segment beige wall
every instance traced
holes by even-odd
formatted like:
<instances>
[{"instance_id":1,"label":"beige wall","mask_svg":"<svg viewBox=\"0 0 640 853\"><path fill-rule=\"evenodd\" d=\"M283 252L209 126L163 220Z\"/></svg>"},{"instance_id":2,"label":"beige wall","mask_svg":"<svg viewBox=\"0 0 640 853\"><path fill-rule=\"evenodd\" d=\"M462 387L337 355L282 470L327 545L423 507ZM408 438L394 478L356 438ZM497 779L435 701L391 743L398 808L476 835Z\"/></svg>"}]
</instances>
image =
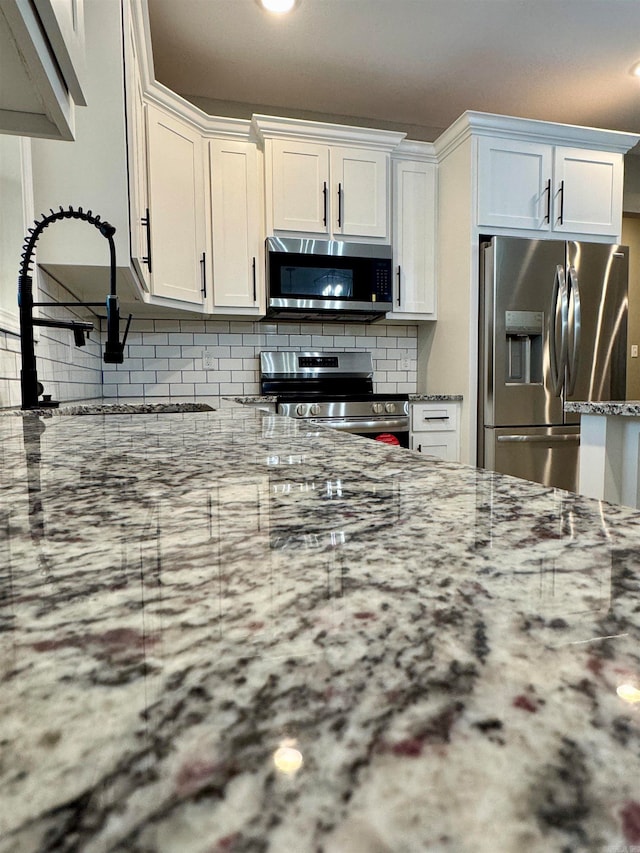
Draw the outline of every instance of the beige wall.
<instances>
[{"instance_id":1,"label":"beige wall","mask_svg":"<svg viewBox=\"0 0 640 853\"><path fill-rule=\"evenodd\" d=\"M631 345L635 344L640 347L640 215L625 214L623 218L622 243L629 246L630 267L629 272L629 308L628 331L628 353L631 353ZM627 399L634 400L640 400L640 357L634 358L629 357L627 361L628 368L627 375Z\"/></svg>"}]
</instances>

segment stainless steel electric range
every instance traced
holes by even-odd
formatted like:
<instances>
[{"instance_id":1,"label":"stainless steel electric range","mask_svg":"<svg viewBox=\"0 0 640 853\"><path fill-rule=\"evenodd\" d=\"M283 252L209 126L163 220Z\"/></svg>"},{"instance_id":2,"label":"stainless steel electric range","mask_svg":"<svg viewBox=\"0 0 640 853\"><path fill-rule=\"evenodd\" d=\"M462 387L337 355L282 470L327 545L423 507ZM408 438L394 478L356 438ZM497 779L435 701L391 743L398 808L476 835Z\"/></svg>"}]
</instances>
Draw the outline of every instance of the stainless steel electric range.
<instances>
[{"instance_id":1,"label":"stainless steel electric range","mask_svg":"<svg viewBox=\"0 0 640 853\"><path fill-rule=\"evenodd\" d=\"M375 394L373 390L373 365L371 352L361 351L339 352L320 352L267 351L260 354L261 394L277 396L277 414L305 420L310 424L322 424L333 428L406 447L409 443L408 394Z\"/></svg>"}]
</instances>

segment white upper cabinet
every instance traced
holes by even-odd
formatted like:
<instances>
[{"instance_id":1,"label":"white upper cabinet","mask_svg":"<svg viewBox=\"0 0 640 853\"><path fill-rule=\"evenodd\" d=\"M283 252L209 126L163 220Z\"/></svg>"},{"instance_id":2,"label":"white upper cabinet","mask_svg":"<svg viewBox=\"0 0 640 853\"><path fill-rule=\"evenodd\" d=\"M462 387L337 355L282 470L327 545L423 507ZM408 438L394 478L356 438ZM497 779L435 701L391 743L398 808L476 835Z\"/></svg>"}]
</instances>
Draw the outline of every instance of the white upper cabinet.
<instances>
[{"instance_id":1,"label":"white upper cabinet","mask_svg":"<svg viewBox=\"0 0 640 853\"><path fill-rule=\"evenodd\" d=\"M394 292L393 309L386 317L391 320L435 320L437 315L436 284L436 271L437 166L433 153L430 162L415 160L393 160L393 232ZM428 144L412 143L413 147L433 148Z\"/></svg>"},{"instance_id":2,"label":"white upper cabinet","mask_svg":"<svg viewBox=\"0 0 640 853\"><path fill-rule=\"evenodd\" d=\"M142 77L133 28L130 26L124 37L130 51L126 54L125 67L125 90L127 113L127 153L129 161L129 191L131 246L131 258L139 280L145 291L151 291L151 281L152 265L150 250L150 219L149 212L147 124L146 109Z\"/></svg>"},{"instance_id":3,"label":"white upper cabinet","mask_svg":"<svg viewBox=\"0 0 640 853\"><path fill-rule=\"evenodd\" d=\"M241 314L251 316L263 316L265 308L264 285L264 259L261 216L262 198L259 181L258 152L254 142L238 140L213 139L209 141L209 157L211 192L211 223L210 228L212 268L212 312L219 314Z\"/></svg>"},{"instance_id":4,"label":"white upper cabinet","mask_svg":"<svg viewBox=\"0 0 640 853\"><path fill-rule=\"evenodd\" d=\"M330 173L332 188L330 203L332 230L335 235L365 237L386 238L389 234L389 185L390 155L384 152L363 150L355 148L334 147L330 149Z\"/></svg>"},{"instance_id":5,"label":"white upper cabinet","mask_svg":"<svg viewBox=\"0 0 640 853\"><path fill-rule=\"evenodd\" d=\"M199 130L150 104L147 108L148 122L148 160L150 227L150 249L152 261L151 286L153 295L202 306L207 297L207 280L205 204L206 200L204 173L203 141Z\"/></svg>"},{"instance_id":6,"label":"white upper cabinet","mask_svg":"<svg viewBox=\"0 0 640 853\"><path fill-rule=\"evenodd\" d=\"M71 140L75 139L75 105L84 106L86 102L82 84L85 58L83 11L83 0L2 0L0 10L0 132L42 138Z\"/></svg>"},{"instance_id":7,"label":"white upper cabinet","mask_svg":"<svg viewBox=\"0 0 640 853\"><path fill-rule=\"evenodd\" d=\"M329 154L326 146L301 142L297 140L276 140L271 143L273 224L273 230L310 232L328 234L330 230L328 206L329 202Z\"/></svg>"},{"instance_id":8,"label":"white upper cabinet","mask_svg":"<svg viewBox=\"0 0 640 853\"><path fill-rule=\"evenodd\" d=\"M618 235L621 229L624 169L622 154L572 148L556 147L554 151L554 181L556 193L554 198L552 227L553 231L597 235Z\"/></svg>"},{"instance_id":9,"label":"white upper cabinet","mask_svg":"<svg viewBox=\"0 0 640 853\"><path fill-rule=\"evenodd\" d=\"M623 177L623 154L613 152L500 137L483 136L478 139L477 158L478 191L477 224L481 227L547 232L553 234L618 237L621 228Z\"/></svg>"},{"instance_id":10,"label":"white upper cabinet","mask_svg":"<svg viewBox=\"0 0 640 853\"><path fill-rule=\"evenodd\" d=\"M264 143L265 164L266 234L311 235L320 237L361 241L390 242L390 155L406 134L266 116L254 116L252 122L258 137Z\"/></svg>"},{"instance_id":11,"label":"white upper cabinet","mask_svg":"<svg viewBox=\"0 0 640 853\"><path fill-rule=\"evenodd\" d=\"M275 231L289 231L353 237L372 237L387 238L389 232L388 191L389 155L384 152L342 147L334 147L295 140L273 140L271 147L273 184L273 227Z\"/></svg>"}]
</instances>

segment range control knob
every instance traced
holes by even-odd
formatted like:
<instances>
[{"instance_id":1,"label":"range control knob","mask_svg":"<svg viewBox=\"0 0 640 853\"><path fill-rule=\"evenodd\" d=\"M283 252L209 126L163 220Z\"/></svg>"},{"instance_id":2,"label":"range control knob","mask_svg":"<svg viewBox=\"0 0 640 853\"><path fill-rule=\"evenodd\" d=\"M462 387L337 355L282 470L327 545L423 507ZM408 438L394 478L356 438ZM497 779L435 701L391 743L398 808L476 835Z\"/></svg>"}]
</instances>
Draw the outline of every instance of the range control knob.
<instances>
[{"instance_id":1,"label":"range control knob","mask_svg":"<svg viewBox=\"0 0 640 853\"><path fill-rule=\"evenodd\" d=\"M396 404L392 402L387 402L385 405L385 411L388 413L392 413L396 411Z\"/></svg>"},{"instance_id":2,"label":"range control knob","mask_svg":"<svg viewBox=\"0 0 640 853\"><path fill-rule=\"evenodd\" d=\"M375 414L379 414L383 412L384 410L383 404L379 402L376 402L372 404L372 410Z\"/></svg>"},{"instance_id":3,"label":"range control knob","mask_svg":"<svg viewBox=\"0 0 640 853\"><path fill-rule=\"evenodd\" d=\"M298 404L296 408L296 414L301 417L303 417L307 414L308 408L306 405L302 404Z\"/></svg>"},{"instance_id":4,"label":"range control knob","mask_svg":"<svg viewBox=\"0 0 640 853\"><path fill-rule=\"evenodd\" d=\"M319 415L321 410L319 405L317 404L312 404L310 408L310 411L311 415L315 416Z\"/></svg>"}]
</instances>

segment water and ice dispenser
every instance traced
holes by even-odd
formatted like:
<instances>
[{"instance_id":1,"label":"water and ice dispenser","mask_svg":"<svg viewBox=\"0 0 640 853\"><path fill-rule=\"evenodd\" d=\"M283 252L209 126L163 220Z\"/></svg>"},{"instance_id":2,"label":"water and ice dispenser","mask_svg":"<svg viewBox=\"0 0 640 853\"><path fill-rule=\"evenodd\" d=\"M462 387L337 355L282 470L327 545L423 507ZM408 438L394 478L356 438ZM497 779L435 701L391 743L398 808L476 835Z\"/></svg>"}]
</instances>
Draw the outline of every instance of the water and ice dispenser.
<instances>
[{"instance_id":1,"label":"water and ice dispenser","mask_svg":"<svg viewBox=\"0 0 640 853\"><path fill-rule=\"evenodd\" d=\"M543 346L544 312L534 311L505 311L506 354L505 377L506 384L540 384L543 380Z\"/></svg>"}]
</instances>

